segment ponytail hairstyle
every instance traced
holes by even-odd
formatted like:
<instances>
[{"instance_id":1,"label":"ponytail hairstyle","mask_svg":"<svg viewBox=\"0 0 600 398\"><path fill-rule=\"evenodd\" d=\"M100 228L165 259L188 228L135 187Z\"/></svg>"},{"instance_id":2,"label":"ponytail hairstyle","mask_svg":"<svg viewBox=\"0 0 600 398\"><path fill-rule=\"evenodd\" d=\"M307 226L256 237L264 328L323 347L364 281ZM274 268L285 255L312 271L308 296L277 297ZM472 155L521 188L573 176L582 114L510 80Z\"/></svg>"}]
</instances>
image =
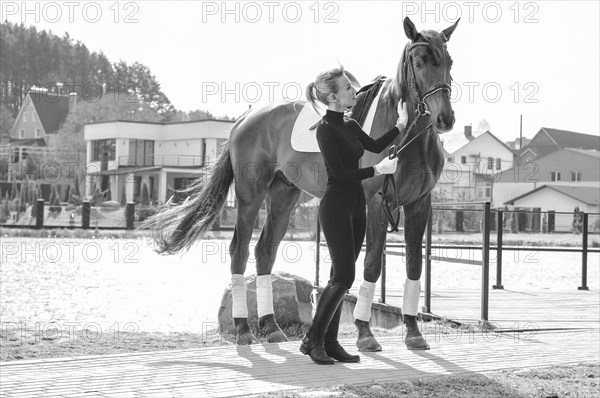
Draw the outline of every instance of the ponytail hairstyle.
<instances>
[{"instance_id":1,"label":"ponytail hairstyle","mask_svg":"<svg viewBox=\"0 0 600 398\"><path fill-rule=\"evenodd\" d=\"M306 89L306 99L312 105L314 110L318 113L320 113L316 106L317 101L329 106L329 100L328 98L330 94L336 94L339 90L337 83L337 79L345 74L344 67L340 66L339 68L336 68L320 73L314 82L309 83Z\"/></svg>"}]
</instances>

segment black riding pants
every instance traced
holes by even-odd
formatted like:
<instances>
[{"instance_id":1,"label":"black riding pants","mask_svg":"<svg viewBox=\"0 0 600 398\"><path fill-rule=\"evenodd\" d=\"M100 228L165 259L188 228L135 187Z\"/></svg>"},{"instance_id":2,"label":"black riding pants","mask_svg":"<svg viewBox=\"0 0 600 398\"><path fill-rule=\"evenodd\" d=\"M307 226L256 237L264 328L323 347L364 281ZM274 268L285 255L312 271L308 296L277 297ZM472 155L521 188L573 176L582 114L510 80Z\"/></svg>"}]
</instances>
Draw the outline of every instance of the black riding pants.
<instances>
[{"instance_id":1,"label":"black riding pants","mask_svg":"<svg viewBox=\"0 0 600 398\"><path fill-rule=\"evenodd\" d=\"M361 183L342 184L338 183L329 183L321 200L319 210L319 218L326 240L332 262L330 283L343 282L350 290L355 278L355 264L364 241L366 226L366 206L364 190Z\"/></svg>"}]
</instances>

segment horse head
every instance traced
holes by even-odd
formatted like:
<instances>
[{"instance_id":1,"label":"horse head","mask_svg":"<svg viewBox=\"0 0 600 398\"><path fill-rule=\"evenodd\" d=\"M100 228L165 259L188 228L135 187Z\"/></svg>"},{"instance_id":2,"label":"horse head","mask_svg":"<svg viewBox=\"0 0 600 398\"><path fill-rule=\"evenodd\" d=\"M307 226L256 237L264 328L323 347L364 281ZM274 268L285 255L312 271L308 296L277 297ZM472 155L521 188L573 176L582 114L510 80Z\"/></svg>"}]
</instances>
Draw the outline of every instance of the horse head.
<instances>
[{"instance_id":1,"label":"horse head","mask_svg":"<svg viewBox=\"0 0 600 398\"><path fill-rule=\"evenodd\" d=\"M423 115L430 115L433 128L439 133L443 133L452 129L455 121L454 114L450 101L451 85L451 78L450 71L452 64L452 60L446 48L446 43L450 38L458 23L459 19L451 26L440 32L429 30L418 32L411 20L407 16L404 20L404 30L410 41L406 46L399 66L396 78L400 97L412 105L413 110L409 109L413 116L417 112Z\"/></svg>"}]
</instances>

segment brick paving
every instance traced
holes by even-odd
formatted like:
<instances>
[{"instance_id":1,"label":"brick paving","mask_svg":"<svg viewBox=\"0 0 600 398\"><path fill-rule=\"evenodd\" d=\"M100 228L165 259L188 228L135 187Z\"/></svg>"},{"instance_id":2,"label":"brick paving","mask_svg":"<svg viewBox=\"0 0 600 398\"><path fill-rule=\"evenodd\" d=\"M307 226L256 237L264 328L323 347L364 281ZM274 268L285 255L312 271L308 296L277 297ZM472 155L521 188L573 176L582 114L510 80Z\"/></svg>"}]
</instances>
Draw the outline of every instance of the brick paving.
<instances>
[{"instance_id":1,"label":"brick paving","mask_svg":"<svg viewBox=\"0 0 600 398\"><path fill-rule=\"evenodd\" d=\"M399 337L379 337L384 350L378 353L362 353L360 363L317 366L298 351L299 342L245 346L226 346L196 349L5 362L0 364L0 397L230 397L309 388L321 388L329 385L391 382L414 377L459 374L562 364L600 360L600 335L597 329L555 332L485 334L479 333L458 335L428 332L431 351L407 351ZM353 347L355 340L343 340L343 344L348 348Z\"/></svg>"}]
</instances>

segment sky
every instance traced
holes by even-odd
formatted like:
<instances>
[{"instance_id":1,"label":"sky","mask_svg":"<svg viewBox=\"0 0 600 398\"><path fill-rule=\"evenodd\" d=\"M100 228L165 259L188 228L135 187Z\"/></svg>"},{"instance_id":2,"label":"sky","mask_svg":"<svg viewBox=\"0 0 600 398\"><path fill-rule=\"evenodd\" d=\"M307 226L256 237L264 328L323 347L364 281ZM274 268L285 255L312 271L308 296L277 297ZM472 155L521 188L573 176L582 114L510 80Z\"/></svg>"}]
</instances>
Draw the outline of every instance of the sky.
<instances>
[{"instance_id":1,"label":"sky","mask_svg":"<svg viewBox=\"0 0 600 398\"><path fill-rule=\"evenodd\" d=\"M104 52L111 61L141 62L150 68L173 105L180 110L206 109L215 115L240 116L249 106L256 107L272 102L304 99L304 89L320 72L342 64L357 77L361 84L367 84L378 75L394 76L407 39L403 26L403 18L409 16L418 29L443 30L462 17L447 46L454 62L451 72L454 80L452 98L456 121L452 134L462 134L465 125L472 124L475 131L483 118L487 121L493 134L505 141L518 139L520 114L523 118L523 136L531 138L542 126L596 135L600 135L599 90L600 61L599 1L310 1L157 1L37 2L5 1L1 3L1 19L49 30L61 36L67 31L71 38L83 42L90 51Z\"/></svg>"}]
</instances>

